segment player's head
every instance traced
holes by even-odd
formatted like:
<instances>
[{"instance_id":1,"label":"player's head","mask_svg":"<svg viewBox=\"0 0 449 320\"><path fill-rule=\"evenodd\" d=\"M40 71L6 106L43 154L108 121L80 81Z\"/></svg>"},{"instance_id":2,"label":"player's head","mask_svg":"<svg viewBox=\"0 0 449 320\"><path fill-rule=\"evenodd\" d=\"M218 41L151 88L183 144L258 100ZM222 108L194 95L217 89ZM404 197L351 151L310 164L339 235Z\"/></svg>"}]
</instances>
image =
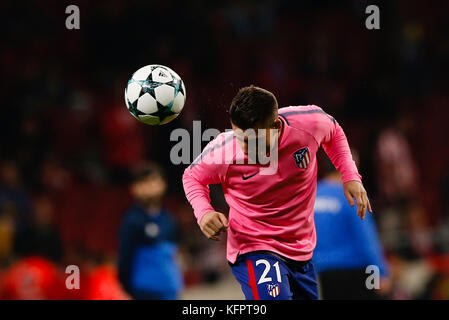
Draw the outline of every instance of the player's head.
<instances>
[{"instance_id":1,"label":"player's head","mask_svg":"<svg viewBox=\"0 0 449 320\"><path fill-rule=\"evenodd\" d=\"M233 99L229 111L231 124L234 131L238 129L242 131L249 129L254 129L256 134L256 139L262 138L266 137L266 143L268 150L270 147L270 138L269 129L281 129L281 123L278 117L278 104L274 95L270 92L262 88L251 85L251 86L241 88ZM241 142L242 147L245 154L248 154L248 138L244 137ZM260 131L265 136L260 138ZM265 131L261 131L257 129L265 129Z\"/></svg>"},{"instance_id":2,"label":"player's head","mask_svg":"<svg viewBox=\"0 0 449 320\"><path fill-rule=\"evenodd\" d=\"M132 179L130 190L133 197L137 200L141 202L160 201L165 193L167 186L165 176L162 168L157 165L153 163L148 162L140 165L133 169L131 173Z\"/></svg>"}]
</instances>

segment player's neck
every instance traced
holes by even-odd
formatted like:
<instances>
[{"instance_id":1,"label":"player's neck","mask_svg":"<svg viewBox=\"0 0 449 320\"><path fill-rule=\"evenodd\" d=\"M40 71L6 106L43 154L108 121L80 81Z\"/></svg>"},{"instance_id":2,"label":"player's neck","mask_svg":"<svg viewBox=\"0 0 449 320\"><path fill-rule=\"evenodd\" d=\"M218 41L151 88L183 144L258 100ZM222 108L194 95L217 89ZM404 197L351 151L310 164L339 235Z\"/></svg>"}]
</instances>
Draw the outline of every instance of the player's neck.
<instances>
[{"instance_id":1,"label":"player's neck","mask_svg":"<svg viewBox=\"0 0 449 320\"><path fill-rule=\"evenodd\" d=\"M283 134L284 130L284 123L282 119L280 121L281 124L279 130L278 129L277 136L278 142L280 145L280 140Z\"/></svg>"},{"instance_id":2,"label":"player's neck","mask_svg":"<svg viewBox=\"0 0 449 320\"><path fill-rule=\"evenodd\" d=\"M275 140L274 144L273 141L270 141L270 144L269 149L267 153L267 155L268 157L273 150L273 149L279 146L280 144L280 140L282 137L283 132L284 128L284 124L282 120L280 122L280 128L276 130L275 136Z\"/></svg>"}]
</instances>

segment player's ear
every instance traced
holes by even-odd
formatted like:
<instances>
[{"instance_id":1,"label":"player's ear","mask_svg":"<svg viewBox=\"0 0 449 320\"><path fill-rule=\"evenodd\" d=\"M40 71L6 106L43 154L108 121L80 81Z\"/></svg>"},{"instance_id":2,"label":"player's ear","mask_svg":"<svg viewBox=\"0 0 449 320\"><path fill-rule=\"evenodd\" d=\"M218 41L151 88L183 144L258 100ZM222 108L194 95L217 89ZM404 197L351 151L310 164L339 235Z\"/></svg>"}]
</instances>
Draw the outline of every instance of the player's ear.
<instances>
[{"instance_id":1,"label":"player's ear","mask_svg":"<svg viewBox=\"0 0 449 320\"><path fill-rule=\"evenodd\" d=\"M278 118L276 118L273 123L273 128L279 130L281 129L281 120Z\"/></svg>"}]
</instances>

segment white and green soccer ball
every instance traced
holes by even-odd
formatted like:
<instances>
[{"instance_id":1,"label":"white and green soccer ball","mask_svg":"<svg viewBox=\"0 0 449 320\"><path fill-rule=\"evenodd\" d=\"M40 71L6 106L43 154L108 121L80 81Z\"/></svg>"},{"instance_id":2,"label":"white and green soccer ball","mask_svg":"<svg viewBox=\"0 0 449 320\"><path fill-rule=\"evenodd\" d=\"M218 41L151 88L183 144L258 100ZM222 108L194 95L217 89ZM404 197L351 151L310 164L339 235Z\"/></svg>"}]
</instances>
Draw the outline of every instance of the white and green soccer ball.
<instances>
[{"instance_id":1,"label":"white and green soccer ball","mask_svg":"<svg viewBox=\"0 0 449 320\"><path fill-rule=\"evenodd\" d=\"M183 82L179 75L171 69L165 66L153 64L145 66L139 69L134 73L129 81L125 90L125 99L126 105L130 113L138 120L146 124L153 125L160 125L168 123L178 116L183 108L186 97L186 90Z\"/></svg>"}]
</instances>

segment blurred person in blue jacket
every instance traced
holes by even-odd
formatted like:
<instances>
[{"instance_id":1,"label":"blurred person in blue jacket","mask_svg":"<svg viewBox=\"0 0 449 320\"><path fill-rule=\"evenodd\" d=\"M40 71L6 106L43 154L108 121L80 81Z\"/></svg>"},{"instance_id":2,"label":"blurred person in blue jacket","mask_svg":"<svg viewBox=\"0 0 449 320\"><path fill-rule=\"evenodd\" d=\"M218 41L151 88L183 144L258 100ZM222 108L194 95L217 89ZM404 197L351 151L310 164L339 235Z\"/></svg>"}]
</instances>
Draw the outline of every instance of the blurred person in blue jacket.
<instances>
[{"instance_id":1,"label":"blurred person in blue jacket","mask_svg":"<svg viewBox=\"0 0 449 320\"><path fill-rule=\"evenodd\" d=\"M126 214L121 225L119 240L119 252L118 263L119 279L123 287L133 299L143 299L172 300L177 298L183 288L183 280L182 273L176 260L177 254L177 226L170 213L163 208L161 202L166 190L167 185L163 171L159 166L148 162L132 172L132 182L130 188L131 195L135 198L135 203Z\"/></svg>"},{"instance_id":2,"label":"blurred person in blue jacket","mask_svg":"<svg viewBox=\"0 0 449 320\"><path fill-rule=\"evenodd\" d=\"M375 222L371 214L367 214L363 222L357 215L357 210L355 205L351 207L346 199L341 181L341 176L329 160L325 159L320 167L325 176L317 183L317 193L315 205L315 221L317 236L317 243L313 260L319 279L321 299L328 300L374 299L385 298L390 286L389 272L382 247L377 232ZM368 279L371 275L374 275L377 270L379 275L378 288L372 288L367 282L373 284L372 278ZM352 156L357 162L357 154Z\"/></svg>"}]
</instances>

